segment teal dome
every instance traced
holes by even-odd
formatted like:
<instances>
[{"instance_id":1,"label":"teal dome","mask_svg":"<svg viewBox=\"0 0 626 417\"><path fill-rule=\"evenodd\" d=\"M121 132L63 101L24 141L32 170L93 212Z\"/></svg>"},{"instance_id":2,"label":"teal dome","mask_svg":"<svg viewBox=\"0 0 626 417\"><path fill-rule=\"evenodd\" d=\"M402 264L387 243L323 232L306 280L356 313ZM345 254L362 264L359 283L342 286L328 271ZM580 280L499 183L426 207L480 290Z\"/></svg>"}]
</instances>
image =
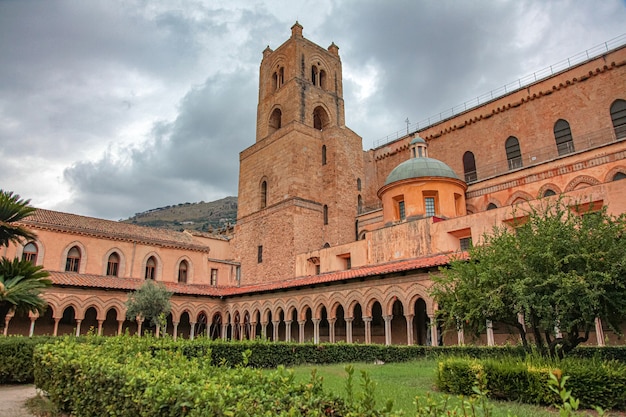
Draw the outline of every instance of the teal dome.
<instances>
[{"instance_id":1,"label":"teal dome","mask_svg":"<svg viewBox=\"0 0 626 417\"><path fill-rule=\"evenodd\" d=\"M424 143L425 145L426 141L425 140L418 136L417 136L409 143L412 145L413 145L417 143Z\"/></svg>"},{"instance_id":2,"label":"teal dome","mask_svg":"<svg viewBox=\"0 0 626 417\"><path fill-rule=\"evenodd\" d=\"M414 178L427 177L442 177L446 178L459 179L455 172L445 163L436 159L423 157L421 158L412 158L402 163L392 170L385 181L385 185L387 185L397 181Z\"/></svg>"}]
</instances>

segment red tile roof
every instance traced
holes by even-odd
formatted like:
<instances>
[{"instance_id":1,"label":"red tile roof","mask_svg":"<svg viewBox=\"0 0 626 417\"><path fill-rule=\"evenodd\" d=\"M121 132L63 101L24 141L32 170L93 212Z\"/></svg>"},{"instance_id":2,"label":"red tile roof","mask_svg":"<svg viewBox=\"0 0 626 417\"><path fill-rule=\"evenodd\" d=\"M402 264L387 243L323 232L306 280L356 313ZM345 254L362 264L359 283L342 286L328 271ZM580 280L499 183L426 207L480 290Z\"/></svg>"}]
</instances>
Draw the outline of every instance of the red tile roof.
<instances>
[{"instance_id":1,"label":"red tile roof","mask_svg":"<svg viewBox=\"0 0 626 417\"><path fill-rule=\"evenodd\" d=\"M433 256L393 262L312 276L301 277L279 282L238 287L213 287L208 285L184 284L169 282L164 283L167 289L179 295L195 295L219 297L225 297L299 288L313 285L336 283L358 279L447 265L453 258L465 255L453 254L442 254ZM64 286L127 290L137 290L145 280L140 279L70 273L66 272L51 272L51 279L55 285Z\"/></svg>"},{"instance_id":2,"label":"red tile roof","mask_svg":"<svg viewBox=\"0 0 626 417\"><path fill-rule=\"evenodd\" d=\"M162 246L180 248L197 251L209 252L209 246L201 243L194 239L190 233L163 229L140 226L132 224L113 221L42 209L37 209L32 215L21 222L30 227L44 229L76 233L119 240L139 241Z\"/></svg>"}]
</instances>

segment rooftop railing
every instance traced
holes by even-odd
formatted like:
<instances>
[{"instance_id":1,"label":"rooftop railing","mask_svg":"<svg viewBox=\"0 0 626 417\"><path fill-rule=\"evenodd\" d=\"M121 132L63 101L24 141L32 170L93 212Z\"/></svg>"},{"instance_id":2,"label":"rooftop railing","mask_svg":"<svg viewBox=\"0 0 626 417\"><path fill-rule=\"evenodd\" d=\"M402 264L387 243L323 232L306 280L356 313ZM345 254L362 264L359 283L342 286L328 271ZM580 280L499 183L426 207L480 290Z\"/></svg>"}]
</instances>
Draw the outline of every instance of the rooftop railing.
<instances>
[{"instance_id":1,"label":"rooftop railing","mask_svg":"<svg viewBox=\"0 0 626 417\"><path fill-rule=\"evenodd\" d=\"M399 130L375 141L372 145L376 148L401 138L412 132L419 131L481 105L527 86L536 82L550 77L560 72L600 56L605 53L618 48L626 43L626 33L579 53L561 61L493 90L446 110L415 123L408 123L406 129Z\"/></svg>"}]
</instances>

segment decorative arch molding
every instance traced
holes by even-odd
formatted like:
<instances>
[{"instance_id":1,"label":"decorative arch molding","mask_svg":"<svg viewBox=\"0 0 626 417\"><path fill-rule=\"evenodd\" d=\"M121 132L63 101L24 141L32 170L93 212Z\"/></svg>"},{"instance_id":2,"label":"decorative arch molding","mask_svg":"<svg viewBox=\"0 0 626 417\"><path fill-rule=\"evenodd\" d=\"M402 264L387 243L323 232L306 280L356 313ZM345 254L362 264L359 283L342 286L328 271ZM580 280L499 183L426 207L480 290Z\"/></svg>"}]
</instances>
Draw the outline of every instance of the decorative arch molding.
<instances>
[{"instance_id":1,"label":"decorative arch molding","mask_svg":"<svg viewBox=\"0 0 626 417\"><path fill-rule=\"evenodd\" d=\"M498 208L502 207L502 205L499 200L493 197L489 197L488 201L487 202L484 207L484 210L482 211L486 211L489 210L489 205L492 204L496 206L496 208Z\"/></svg>"},{"instance_id":2,"label":"decorative arch molding","mask_svg":"<svg viewBox=\"0 0 626 417\"><path fill-rule=\"evenodd\" d=\"M361 306L362 313L364 313L363 298L362 294L360 292L350 295L346 301L346 306L345 311L346 317L354 317L354 311L357 305Z\"/></svg>"},{"instance_id":3,"label":"decorative arch molding","mask_svg":"<svg viewBox=\"0 0 626 417\"><path fill-rule=\"evenodd\" d=\"M78 273L83 274L85 273L86 265L87 265L88 257L87 251L85 246L81 241L75 240L67 245L63 250L61 260L59 271L66 271L66 263L68 254L71 249L76 246L79 250L81 256L79 264L79 269Z\"/></svg>"},{"instance_id":4,"label":"decorative arch molding","mask_svg":"<svg viewBox=\"0 0 626 417\"><path fill-rule=\"evenodd\" d=\"M125 318L127 309L125 304L122 300L116 299L110 299L103 303L103 307L104 315L102 319L105 320L108 313L111 309L115 310L117 314L117 320L125 321Z\"/></svg>"},{"instance_id":5,"label":"decorative arch molding","mask_svg":"<svg viewBox=\"0 0 626 417\"><path fill-rule=\"evenodd\" d=\"M507 206L520 203L520 202L516 200L523 199L525 203L526 202L534 200L534 196L533 198L529 193L522 191L517 191L511 195L507 200L505 204Z\"/></svg>"},{"instance_id":6,"label":"decorative arch molding","mask_svg":"<svg viewBox=\"0 0 626 417\"><path fill-rule=\"evenodd\" d=\"M552 191L557 195L562 193L562 192L558 186L552 183L547 183L540 187L537 198L543 198L545 193L548 191Z\"/></svg>"},{"instance_id":7,"label":"decorative arch molding","mask_svg":"<svg viewBox=\"0 0 626 417\"><path fill-rule=\"evenodd\" d=\"M604 178L604 182L606 183L614 181L613 180L614 176L620 173L626 175L626 167L624 166L617 166L612 168L612 169L608 171Z\"/></svg>"},{"instance_id":8,"label":"decorative arch molding","mask_svg":"<svg viewBox=\"0 0 626 417\"><path fill-rule=\"evenodd\" d=\"M264 323L268 323L270 320L269 321L270 315L274 318L271 306L267 301L263 306L261 312L262 310L261 317L261 321Z\"/></svg>"},{"instance_id":9,"label":"decorative arch molding","mask_svg":"<svg viewBox=\"0 0 626 417\"><path fill-rule=\"evenodd\" d=\"M415 309L415 304L418 299L423 299L427 307L427 313L432 315L433 311L429 311L429 307L432 303L432 298L427 295L428 293L427 289L421 285L418 284L411 286L407 293L410 294L413 294L408 297L407 305L408 304L407 308L405 311L409 314L416 314Z\"/></svg>"},{"instance_id":10,"label":"decorative arch molding","mask_svg":"<svg viewBox=\"0 0 626 417\"><path fill-rule=\"evenodd\" d=\"M35 265L43 265L43 261L45 258L45 248L44 243L37 238L33 239L27 240L18 245L16 256L22 259L24 249L27 244L32 242L36 245L37 249L37 256L35 260Z\"/></svg>"},{"instance_id":11,"label":"decorative arch molding","mask_svg":"<svg viewBox=\"0 0 626 417\"><path fill-rule=\"evenodd\" d=\"M314 308L312 309L313 313L313 318L320 319L322 318L322 309L325 308L327 313L327 317L329 314L328 299L322 295L318 295L314 300L313 304Z\"/></svg>"},{"instance_id":12,"label":"decorative arch molding","mask_svg":"<svg viewBox=\"0 0 626 417\"><path fill-rule=\"evenodd\" d=\"M320 103L315 105L312 116L313 117L313 121L312 125L315 129L320 130L324 130L331 126L333 122L331 116L332 113L329 110L323 103Z\"/></svg>"},{"instance_id":13,"label":"decorative arch molding","mask_svg":"<svg viewBox=\"0 0 626 417\"><path fill-rule=\"evenodd\" d=\"M287 307L286 310L287 314L286 316L287 320L291 320L293 316L294 312L296 312L296 317L299 310L293 302L289 302Z\"/></svg>"},{"instance_id":14,"label":"decorative arch molding","mask_svg":"<svg viewBox=\"0 0 626 417\"><path fill-rule=\"evenodd\" d=\"M145 272L148 260L152 257L154 257L156 261L156 268L155 272L154 281L159 281L162 277L163 262L157 252L151 251L146 254L142 260L141 265L141 272L140 279L145 279Z\"/></svg>"},{"instance_id":15,"label":"decorative arch molding","mask_svg":"<svg viewBox=\"0 0 626 417\"><path fill-rule=\"evenodd\" d=\"M388 315L393 315L393 306L397 300L402 304L405 314L407 310L406 297L406 293L401 289L393 288L385 293L385 299L381 303L383 314Z\"/></svg>"},{"instance_id":16,"label":"decorative arch molding","mask_svg":"<svg viewBox=\"0 0 626 417\"><path fill-rule=\"evenodd\" d=\"M179 269L182 262L185 261L187 264L187 270L186 283L193 283L194 273L194 265L190 258L186 255L182 255L176 262L174 272L174 282L179 282Z\"/></svg>"},{"instance_id":17,"label":"decorative arch molding","mask_svg":"<svg viewBox=\"0 0 626 417\"><path fill-rule=\"evenodd\" d=\"M385 307L384 306L385 295L380 289L376 288L366 292L364 295L362 304L363 316L370 316L371 318L373 306L375 302L379 302L381 304L381 308Z\"/></svg>"},{"instance_id":18,"label":"decorative arch molding","mask_svg":"<svg viewBox=\"0 0 626 417\"><path fill-rule=\"evenodd\" d=\"M84 312L81 307L82 305L82 301L79 297L72 295L69 296L63 297L63 301L61 299L58 305L58 310L54 313L53 318L56 319L61 319L63 316L63 312L69 307L73 307L75 314L75 319L77 319L84 316Z\"/></svg>"},{"instance_id":19,"label":"decorative arch molding","mask_svg":"<svg viewBox=\"0 0 626 417\"><path fill-rule=\"evenodd\" d=\"M299 310L298 315L299 321L306 321L306 313L308 309L309 311L310 309L312 318L314 318L313 311L314 311L310 304L308 303L304 304L303 304L301 309Z\"/></svg>"},{"instance_id":20,"label":"decorative arch molding","mask_svg":"<svg viewBox=\"0 0 626 417\"><path fill-rule=\"evenodd\" d=\"M565 189L565 192L569 192L579 188L579 186L583 185L592 186L599 185L600 183L596 178L586 175L582 175L575 178L569 182Z\"/></svg>"},{"instance_id":21,"label":"decorative arch molding","mask_svg":"<svg viewBox=\"0 0 626 417\"><path fill-rule=\"evenodd\" d=\"M126 260L124 252L118 247L113 247L107 251L104 255L102 259L102 275L106 277L107 271L109 257L116 252L119 257L118 277L125 277L129 276L126 272Z\"/></svg>"}]
</instances>

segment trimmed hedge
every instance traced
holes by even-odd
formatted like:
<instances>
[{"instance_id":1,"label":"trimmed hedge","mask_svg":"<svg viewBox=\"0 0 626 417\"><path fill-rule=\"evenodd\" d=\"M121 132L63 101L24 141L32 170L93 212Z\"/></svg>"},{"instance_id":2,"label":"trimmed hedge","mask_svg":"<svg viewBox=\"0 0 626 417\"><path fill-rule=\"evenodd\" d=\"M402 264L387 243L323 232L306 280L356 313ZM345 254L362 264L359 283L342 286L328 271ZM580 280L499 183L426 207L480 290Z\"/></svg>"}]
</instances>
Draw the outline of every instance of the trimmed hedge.
<instances>
[{"instance_id":1,"label":"trimmed hedge","mask_svg":"<svg viewBox=\"0 0 626 417\"><path fill-rule=\"evenodd\" d=\"M615 360L605 361L596 359L567 358L560 361L551 361L539 358L523 360L515 357L483 360L457 357L438 360L438 370L437 385L440 390L456 394L472 395L472 386L478 385L485 389L489 397L533 404L550 405L560 402L559 396L550 390L548 382L550 373L569 376L566 389L571 390L573 397L579 399L582 407L589 408L599 406L605 409L626 409L626 364Z\"/></svg>"},{"instance_id":2,"label":"trimmed hedge","mask_svg":"<svg viewBox=\"0 0 626 417\"><path fill-rule=\"evenodd\" d=\"M0 384L29 383L33 383L33 352L36 346L54 339L55 338L44 336L30 338L15 336L9 337L0 337Z\"/></svg>"},{"instance_id":3,"label":"trimmed hedge","mask_svg":"<svg viewBox=\"0 0 626 417\"><path fill-rule=\"evenodd\" d=\"M211 366L211 351L203 349L187 349L184 355L184 346L149 338L122 337L109 339L99 344L81 343L68 339L38 347L35 352L35 378L37 386L43 389L59 410L77 417L100 415L112 415L121 417L184 416L360 416L395 416L390 411L362 407L365 402L347 404L336 396L323 391L320 378L312 377L310 383L295 383L292 373L286 372L282 367L275 371L268 372L240 366L233 368Z\"/></svg>"}]
</instances>

